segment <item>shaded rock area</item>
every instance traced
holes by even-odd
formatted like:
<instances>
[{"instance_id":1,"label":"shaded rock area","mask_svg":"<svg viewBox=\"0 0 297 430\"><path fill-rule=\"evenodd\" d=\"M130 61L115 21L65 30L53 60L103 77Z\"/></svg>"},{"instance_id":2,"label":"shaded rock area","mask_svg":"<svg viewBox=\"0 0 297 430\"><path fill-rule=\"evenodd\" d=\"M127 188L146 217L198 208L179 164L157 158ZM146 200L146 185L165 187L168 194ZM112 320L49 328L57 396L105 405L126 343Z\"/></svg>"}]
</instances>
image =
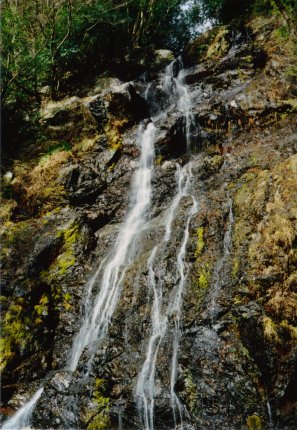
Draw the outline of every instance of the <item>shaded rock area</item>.
<instances>
[{"instance_id":1,"label":"shaded rock area","mask_svg":"<svg viewBox=\"0 0 297 430\"><path fill-rule=\"evenodd\" d=\"M152 292L147 289L147 259L154 246L160 243L168 208L176 191L176 163L183 165L188 161L185 119L173 100L165 100L161 85L161 76L154 67L134 82L123 84L113 79L90 90L87 95L44 105L41 111L41 136L36 142L27 145L5 165L7 180L3 184L1 267L2 339L1 343L2 395L2 420L12 414L43 384L45 388L32 417L33 429L140 429L142 425L135 396L136 381L144 359L151 327ZM296 77L289 73L294 65L293 42L280 36L277 31L278 21L257 18L244 27L231 30L227 27L211 30L189 46L184 55L185 77L192 100L195 129L191 135L193 186L200 208L191 221L186 256L188 280L183 299L182 328L175 391L183 406L183 429L233 430L256 429L297 430L297 176ZM119 302L106 338L97 345L94 363L88 378L84 378L89 352L86 347L75 373L64 369L74 336L78 332L87 282L110 252L129 205L129 186L139 158L137 139L139 122L155 114L157 108L167 108L167 117L161 119L157 134L151 215L134 260L127 269ZM158 249L155 276L163 285L165 308L178 281L176 262L192 200L184 195L174 218L171 240ZM170 368L175 323L173 314L168 321L168 334L161 345L157 359L155 407L155 429L174 429L170 397ZM167 62L170 53L159 52L160 61ZM226 251L226 238L230 232L230 250Z\"/></svg>"}]
</instances>

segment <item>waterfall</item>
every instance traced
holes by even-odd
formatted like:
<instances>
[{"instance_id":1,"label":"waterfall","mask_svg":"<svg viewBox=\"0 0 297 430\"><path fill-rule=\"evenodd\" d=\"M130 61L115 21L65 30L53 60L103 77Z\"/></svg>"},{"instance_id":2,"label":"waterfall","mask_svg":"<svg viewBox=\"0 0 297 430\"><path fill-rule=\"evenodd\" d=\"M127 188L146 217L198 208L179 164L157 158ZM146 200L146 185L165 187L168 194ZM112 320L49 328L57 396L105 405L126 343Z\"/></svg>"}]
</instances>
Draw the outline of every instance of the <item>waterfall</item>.
<instances>
[{"instance_id":1,"label":"waterfall","mask_svg":"<svg viewBox=\"0 0 297 430\"><path fill-rule=\"evenodd\" d=\"M140 146L141 154L138 168L135 173L132 181L130 209L125 220L120 229L114 246L107 261L102 262L87 287L87 292L85 302L85 315L79 333L75 336L70 356L65 369L74 371L84 348L103 338L106 333L120 295L122 282L126 271L132 261L135 254L137 241L146 221L151 200L151 184L154 162L154 141L156 128L153 123L149 122L146 127L143 123L139 126ZM7 420L2 429L23 429L29 423L32 412L45 387L41 387L35 394L11 419ZM102 270L103 271L100 289L93 306L90 299L92 290L100 276Z\"/></svg>"},{"instance_id":2,"label":"waterfall","mask_svg":"<svg viewBox=\"0 0 297 430\"><path fill-rule=\"evenodd\" d=\"M168 312L162 314L162 300L163 296L162 285L162 281L156 282L156 276L154 267L157 251L168 242L171 236L172 224L176 210L182 198L187 195L190 178L188 164L183 168L177 165L176 170L177 192L169 208L165 224L165 232L162 240L160 244L154 247L148 259L147 265L148 267L148 287L151 291L153 296L153 301L151 313L151 324L152 322L151 333L147 348L145 360L138 377L136 390L136 394L143 423L145 429L150 430L154 429L154 393L155 389L154 385L156 366L156 362L160 345L167 331L168 316Z\"/></svg>"},{"instance_id":3,"label":"waterfall","mask_svg":"<svg viewBox=\"0 0 297 430\"><path fill-rule=\"evenodd\" d=\"M194 196L192 196L193 203L188 215L185 228L182 243L177 258L177 269L179 280L177 289L174 293L174 298L170 306L170 314L174 319L174 335L171 368L170 386L171 402L174 417L175 427L177 422L176 415L176 409L178 409L180 419L182 423L182 406L175 392L175 386L177 375L178 353L181 331L181 322L182 300L184 291L186 284L187 275L185 267L185 262L186 248L189 237L189 228L192 217L198 212L198 203Z\"/></svg>"},{"instance_id":4,"label":"waterfall","mask_svg":"<svg viewBox=\"0 0 297 430\"><path fill-rule=\"evenodd\" d=\"M141 135L140 142L141 153L139 167L136 171L132 180L130 209L125 221L122 225L109 259L104 268L102 276L100 290L95 300L94 307L90 306L82 323L79 333L75 336L67 368L73 371L76 369L79 359L84 348L101 339L105 336L120 295L122 282L129 264L132 262L136 249L136 243L140 233L144 226L151 200L151 184L154 160L154 141L156 128L151 121L145 128L143 124L140 125L139 135ZM95 274L95 279L90 282L95 285L95 283L100 274L100 271Z\"/></svg>"},{"instance_id":5,"label":"waterfall","mask_svg":"<svg viewBox=\"0 0 297 430\"><path fill-rule=\"evenodd\" d=\"M13 417L9 419L3 424L2 429L3 430L17 430L26 428L29 425L32 413L37 403L43 392L44 388L43 387L36 391L36 392L28 402L22 407L19 410Z\"/></svg>"},{"instance_id":6,"label":"waterfall","mask_svg":"<svg viewBox=\"0 0 297 430\"><path fill-rule=\"evenodd\" d=\"M189 228L191 220L198 210L198 203L190 189L192 178L192 163L190 162L182 168L177 164L176 171L177 192L168 211L168 216L165 225L165 232L161 244L154 247L148 259L148 288L152 291L153 299L151 314L151 332L147 347L145 359L137 379L136 396L144 430L154 430L154 408L156 363L160 346L168 331L168 324L169 318L174 318L174 326L170 381L170 394L175 426L176 428L176 409L178 409L181 423L182 421L182 406L175 391L175 386L177 375L178 351L181 332L181 316L183 295L186 284L187 272L185 266L186 247L189 239ZM191 197L193 202L192 206L188 214L181 244L177 257L177 275L178 281L177 286L172 292L167 310L162 314L162 301L163 295L161 279L157 284L154 265L157 252L159 248L168 242L171 237L173 220L177 209L183 197ZM185 120L185 134L188 155L191 151L191 134L194 127L194 118L191 107L191 100L185 82L181 59L179 58L166 67L162 84L167 94L173 86L174 90L171 94L175 95L177 108L181 111ZM180 71L176 78L176 65Z\"/></svg>"},{"instance_id":7,"label":"waterfall","mask_svg":"<svg viewBox=\"0 0 297 430\"><path fill-rule=\"evenodd\" d=\"M162 289L160 285L158 288L155 278L155 272L153 266L158 246L155 246L148 259L148 287L153 291L153 302L151 314L152 325L151 334L147 348L146 357L137 381L136 394L139 400L139 407L142 417L144 427L149 430L154 428L154 381L156 362L157 357L160 344L166 330L167 320L166 316L162 316Z\"/></svg>"},{"instance_id":8,"label":"waterfall","mask_svg":"<svg viewBox=\"0 0 297 430\"><path fill-rule=\"evenodd\" d=\"M271 405L269 401L268 399L266 404L267 406L267 410L269 421L269 428L273 429L274 425L272 415Z\"/></svg>"},{"instance_id":9,"label":"waterfall","mask_svg":"<svg viewBox=\"0 0 297 430\"><path fill-rule=\"evenodd\" d=\"M86 295L84 299L82 323L79 331L74 338L71 350L66 366L66 370L75 371L84 348L89 347L90 357L87 364L90 369L96 350L97 342L103 339L106 335L114 312L119 300L125 274L136 254L140 236L148 219L152 196L152 178L154 166L154 144L157 128L155 124L164 117L172 106L171 101L173 100L185 119L185 135L187 142L188 153L190 150L190 140L193 123L190 99L184 80L181 61L179 58L167 66L161 80L161 84L170 103L167 109L159 109L147 125L144 121L139 125L138 138L140 153L139 165L134 174L131 185L129 209L124 221L120 227L115 243L107 257L103 260L94 275L86 286ZM180 333L180 321L183 293L186 281L186 271L184 265L184 260L189 233L189 227L192 216L197 209L197 203L194 197L189 192L192 177L191 168L191 161L182 168L177 164L176 170L177 192L169 209L162 244L166 244L171 236L172 225L175 213L183 196L192 197L193 205L188 216L180 250L177 256L177 268L179 279L176 292L177 296L176 300L171 299L166 312L162 314L162 283L156 283L155 260L160 244L153 249L148 260L148 285L153 295L151 336L148 343L145 361L139 375L136 392L140 400L144 426L150 430L154 428L154 385L156 364L159 348L168 330L168 317L173 315L177 318L174 331L174 340L172 348L171 395L171 402L175 415L175 405L179 403L174 390L177 365L177 355ZM10 419L5 422L2 428L18 430L23 428L29 424L32 413L44 389L42 386L25 405ZM99 285L97 296L92 301L93 291ZM145 94L149 94L149 85Z\"/></svg>"}]
</instances>

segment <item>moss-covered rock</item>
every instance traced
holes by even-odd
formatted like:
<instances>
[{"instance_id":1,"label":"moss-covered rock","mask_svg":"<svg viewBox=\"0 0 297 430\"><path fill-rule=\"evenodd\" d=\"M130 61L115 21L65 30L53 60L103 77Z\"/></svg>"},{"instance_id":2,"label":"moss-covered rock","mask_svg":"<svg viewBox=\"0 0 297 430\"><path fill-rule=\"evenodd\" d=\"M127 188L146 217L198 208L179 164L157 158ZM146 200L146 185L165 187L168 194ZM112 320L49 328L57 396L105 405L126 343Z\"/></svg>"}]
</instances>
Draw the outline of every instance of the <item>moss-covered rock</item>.
<instances>
[{"instance_id":1,"label":"moss-covered rock","mask_svg":"<svg viewBox=\"0 0 297 430\"><path fill-rule=\"evenodd\" d=\"M261 430L263 429L262 422L261 418L257 415L252 415L247 418L247 426L249 430Z\"/></svg>"},{"instance_id":2,"label":"moss-covered rock","mask_svg":"<svg viewBox=\"0 0 297 430\"><path fill-rule=\"evenodd\" d=\"M85 412L83 420L86 424L88 430L102 430L110 428L110 424L111 424L109 412L110 412L110 400L107 394L107 389L108 385L106 380L102 379L96 379L93 394L93 400L91 405Z\"/></svg>"},{"instance_id":3,"label":"moss-covered rock","mask_svg":"<svg viewBox=\"0 0 297 430\"><path fill-rule=\"evenodd\" d=\"M24 299L18 298L13 301L3 316L2 327L2 336L0 342L1 360L0 368L2 372L9 363L13 361L17 354L22 354L32 340L32 334L30 331L30 317L25 312L25 306Z\"/></svg>"},{"instance_id":4,"label":"moss-covered rock","mask_svg":"<svg viewBox=\"0 0 297 430\"><path fill-rule=\"evenodd\" d=\"M224 55L229 49L231 45L230 44L230 30L226 27L220 27L213 41L208 47L206 55L207 58L214 57L216 57Z\"/></svg>"}]
</instances>

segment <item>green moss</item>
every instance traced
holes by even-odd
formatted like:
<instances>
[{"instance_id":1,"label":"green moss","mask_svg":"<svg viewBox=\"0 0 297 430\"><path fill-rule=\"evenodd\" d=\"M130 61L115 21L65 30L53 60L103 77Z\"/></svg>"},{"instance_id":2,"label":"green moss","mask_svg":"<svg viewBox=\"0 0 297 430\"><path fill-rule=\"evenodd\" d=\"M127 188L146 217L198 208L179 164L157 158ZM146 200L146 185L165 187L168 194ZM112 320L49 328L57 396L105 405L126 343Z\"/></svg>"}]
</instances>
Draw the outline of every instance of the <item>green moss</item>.
<instances>
[{"instance_id":1,"label":"green moss","mask_svg":"<svg viewBox=\"0 0 297 430\"><path fill-rule=\"evenodd\" d=\"M202 253L205 247L204 234L205 231L204 227L199 227L197 230L197 240L195 253L195 257L198 258Z\"/></svg>"},{"instance_id":2,"label":"green moss","mask_svg":"<svg viewBox=\"0 0 297 430\"><path fill-rule=\"evenodd\" d=\"M60 212L61 212L61 208L59 207L58 207L54 209L49 211L44 214L42 220L43 218L43 224L46 225L49 223L52 218Z\"/></svg>"},{"instance_id":3,"label":"green moss","mask_svg":"<svg viewBox=\"0 0 297 430\"><path fill-rule=\"evenodd\" d=\"M216 155L211 158L211 165L216 169L221 169L219 168L223 165L224 161L224 157L223 157L219 155Z\"/></svg>"},{"instance_id":4,"label":"green moss","mask_svg":"<svg viewBox=\"0 0 297 430\"><path fill-rule=\"evenodd\" d=\"M50 297L54 311L60 311L62 307L67 311L72 308L72 298L69 293L63 294L62 290L63 280L65 276L69 275L73 266L76 262L76 246L80 239L80 229L78 224L74 221L73 221L62 229L58 231L58 237L62 237L63 241L61 252L48 269L40 272L40 277L43 282L50 286L51 294L50 292ZM42 302L35 306L35 309L38 315L36 322L36 324L40 324L40 318L46 311L47 303L44 302L45 298L42 298Z\"/></svg>"},{"instance_id":5,"label":"green moss","mask_svg":"<svg viewBox=\"0 0 297 430\"><path fill-rule=\"evenodd\" d=\"M70 144L68 142L64 141L59 141L61 142L56 142L49 147L46 154L45 154L40 158L39 163L41 165L48 161L49 157L54 154L61 151L65 151L67 152L71 150L72 149Z\"/></svg>"},{"instance_id":6,"label":"green moss","mask_svg":"<svg viewBox=\"0 0 297 430\"><path fill-rule=\"evenodd\" d=\"M58 237L63 237L63 242L62 251L47 271L41 272L41 276L45 281L50 282L58 277L64 276L68 271L75 263L76 260L75 255L75 246L79 240L80 234L79 225L72 221L67 227L62 229L58 233Z\"/></svg>"},{"instance_id":7,"label":"green moss","mask_svg":"<svg viewBox=\"0 0 297 430\"><path fill-rule=\"evenodd\" d=\"M104 131L108 139L109 145L110 148L114 151L120 150L122 147L122 134L121 134L123 129L126 125L128 121L127 119L111 119L105 127Z\"/></svg>"},{"instance_id":8,"label":"green moss","mask_svg":"<svg viewBox=\"0 0 297 430\"><path fill-rule=\"evenodd\" d=\"M290 35L290 30L288 26L286 25L282 25L277 29L275 30L275 34L276 38L283 42L284 41L288 40Z\"/></svg>"},{"instance_id":9,"label":"green moss","mask_svg":"<svg viewBox=\"0 0 297 430\"><path fill-rule=\"evenodd\" d=\"M218 32L214 40L210 45L208 48L206 56L207 58L220 56L227 52L227 51L229 47L228 37L229 31L227 27L221 27Z\"/></svg>"},{"instance_id":10,"label":"green moss","mask_svg":"<svg viewBox=\"0 0 297 430\"><path fill-rule=\"evenodd\" d=\"M92 149L93 149L100 136L97 133L96 135L90 138L86 137L81 140L74 145L73 148L73 153L78 157L84 156L82 155Z\"/></svg>"},{"instance_id":11,"label":"green moss","mask_svg":"<svg viewBox=\"0 0 297 430\"><path fill-rule=\"evenodd\" d=\"M209 265L207 264L199 270L198 277L198 285L199 289L207 289L209 286L211 276L210 269Z\"/></svg>"},{"instance_id":12,"label":"green moss","mask_svg":"<svg viewBox=\"0 0 297 430\"><path fill-rule=\"evenodd\" d=\"M1 230L2 235L1 236L2 248L3 246L7 247L11 247L20 242L27 239L30 235L31 228L30 227L30 223L27 221L22 221L15 223L9 221L4 224L4 225Z\"/></svg>"},{"instance_id":13,"label":"green moss","mask_svg":"<svg viewBox=\"0 0 297 430\"><path fill-rule=\"evenodd\" d=\"M38 161L39 166L43 166L49 162L50 162L51 157L58 152L68 152L71 150L71 146L66 142L60 142L62 143L57 143L51 146L46 154L42 155L42 157L40 157L39 162Z\"/></svg>"},{"instance_id":14,"label":"green moss","mask_svg":"<svg viewBox=\"0 0 297 430\"><path fill-rule=\"evenodd\" d=\"M265 210L267 197L269 192L269 187L271 175L270 171L264 170L265 171L252 172L248 172L241 177L241 185L236 194L235 193L234 203L236 215L236 222L234 226L234 239L235 247L238 247L246 243L250 238L254 224L258 222L262 217Z\"/></svg>"},{"instance_id":15,"label":"green moss","mask_svg":"<svg viewBox=\"0 0 297 430\"><path fill-rule=\"evenodd\" d=\"M261 430L263 429L262 422L261 418L257 415L252 415L247 418L247 426L249 430Z\"/></svg>"},{"instance_id":16,"label":"green moss","mask_svg":"<svg viewBox=\"0 0 297 430\"><path fill-rule=\"evenodd\" d=\"M263 321L264 337L269 341L271 341L275 343L278 343L279 341L278 333L276 324L274 323L272 319L266 316L263 317Z\"/></svg>"},{"instance_id":17,"label":"green moss","mask_svg":"<svg viewBox=\"0 0 297 430\"><path fill-rule=\"evenodd\" d=\"M290 335L292 339L297 340L297 327L294 326L289 324L288 321L284 320L280 323L280 327L281 327L287 331Z\"/></svg>"},{"instance_id":18,"label":"green moss","mask_svg":"<svg viewBox=\"0 0 297 430\"><path fill-rule=\"evenodd\" d=\"M158 155L155 160L155 162L156 166L160 166L161 165L163 161L163 157L162 155Z\"/></svg>"},{"instance_id":19,"label":"green moss","mask_svg":"<svg viewBox=\"0 0 297 430\"><path fill-rule=\"evenodd\" d=\"M34 306L34 308L38 316L44 316L48 315L48 307L49 299L46 295L42 295L41 299L39 300L39 304Z\"/></svg>"},{"instance_id":20,"label":"green moss","mask_svg":"<svg viewBox=\"0 0 297 430\"><path fill-rule=\"evenodd\" d=\"M10 360L14 358L18 350L22 351L27 345L31 341L31 336L27 326L27 321L24 315L23 308L23 299L16 299L16 301L12 303L3 318L2 325L2 337L0 340L0 369L1 371L6 367Z\"/></svg>"},{"instance_id":21,"label":"green moss","mask_svg":"<svg viewBox=\"0 0 297 430\"><path fill-rule=\"evenodd\" d=\"M72 298L72 296L68 293L67 292L64 296L64 300L66 301L70 301Z\"/></svg>"},{"instance_id":22,"label":"green moss","mask_svg":"<svg viewBox=\"0 0 297 430\"><path fill-rule=\"evenodd\" d=\"M72 296L68 293L67 292L64 296L63 305L64 309L67 311L71 309L72 307L71 300L72 302Z\"/></svg>"},{"instance_id":23,"label":"green moss","mask_svg":"<svg viewBox=\"0 0 297 430\"><path fill-rule=\"evenodd\" d=\"M75 245L78 241L79 237L79 226L75 224L71 224L70 227L62 231L64 242L63 249L62 247L63 252L57 258L58 268L58 272L60 275L64 275L70 267L74 265L75 261Z\"/></svg>"},{"instance_id":24,"label":"green moss","mask_svg":"<svg viewBox=\"0 0 297 430\"><path fill-rule=\"evenodd\" d=\"M197 399L197 387L193 380L191 373L190 375L189 373L185 379L185 388L187 403L191 412L193 413L195 411Z\"/></svg>"},{"instance_id":25,"label":"green moss","mask_svg":"<svg viewBox=\"0 0 297 430\"><path fill-rule=\"evenodd\" d=\"M87 430L101 430L110 428L110 418L109 414L110 410L110 398L106 396L107 384L106 380L102 379L96 379L95 384L95 388L93 394L93 408L87 411L85 417L86 422L88 423Z\"/></svg>"},{"instance_id":26,"label":"green moss","mask_svg":"<svg viewBox=\"0 0 297 430\"><path fill-rule=\"evenodd\" d=\"M6 198L9 199L11 198L11 196L7 197L3 196L4 198L1 199L0 214L0 220L1 224L2 224L7 221L9 221L13 212L13 211L17 205L16 201L15 200L6 200ZM3 191L2 189L2 195L3 193L4 189Z\"/></svg>"}]
</instances>

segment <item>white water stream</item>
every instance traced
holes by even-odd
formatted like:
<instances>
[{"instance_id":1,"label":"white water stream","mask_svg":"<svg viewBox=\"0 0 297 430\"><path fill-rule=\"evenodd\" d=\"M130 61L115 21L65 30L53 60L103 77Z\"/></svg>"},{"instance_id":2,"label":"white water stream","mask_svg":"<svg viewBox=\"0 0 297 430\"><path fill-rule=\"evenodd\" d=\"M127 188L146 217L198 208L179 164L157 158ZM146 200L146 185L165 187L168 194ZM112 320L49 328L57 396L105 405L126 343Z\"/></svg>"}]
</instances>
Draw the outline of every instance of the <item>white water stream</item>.
<instances>
[{"instance_id":1,"label":"white water stream","mask_svg":"<svg viewBox=\"0 0 297 430\"><path fill-rule=\"evenodd\" d=\"M4 423L2 427L2 430L15 430L24 429L28 426L30 422L31 416L36 405L43 392L44 388L43 387L38 390L26 404L22 407L19 410L15 415Z\"/></svg>"},{"instance_id":2,"label":"white water stream","mask_svg":"<svg viewBox=\"0 0 297 430\"><path fill-rule=\"evenodd\" d=\"M155 123L151 122L145 126L143 122L139 128L139 145L141 153L139 164L132 181L128 214L120 228L116 241L109 255L101 264L87 286L84 307L84 315L80 329L74 340L66 368L72 371L76 370L81 354L86 347L90 348L91 356L89 360L90 366L94 356L96 345L107 333L110 322L120 297L122 284L125 274L134 257L137 250L138 240L148 218L152 195L152 179L154 164L154 144L156 129ZM154 391L155 367L160 344L167 331L167 322L168 316L174 313L179 322L175 326L171 379L171 391L173 411L178 403L174 388L176 373L182 299L186 276L184 268L184 259L189 233L189 224L197 204L192 195L194 203L186 222L183 240L177 258L177 268L180 279L177 288L177 299L172 301L166 316L162 315L162 286L155 283L154 263L158 247L154 248L148 261L148 282L154 297L152 309L152 334L149 340L145 362L140 373L137 389L138 395L142 400L142 407L145 429L153 429ZM162 83L165 91L169 95L173 90L178 109L182 112L186 122L186 135L188 150L190 149L190 136L192 121L190 98L183 80L183 71L179 73L178 78L174 77L174 62L166 68ZM191 178L191 162L182 168L177 165L177 193L170 207L168 219L166 223L163 244L171 238L171 230L175 212L182 198L188 194ZM10 429L19 430L29 425L32 413L44 389L42 386L27 403L10 419L3 424L2 430ZM93 289L99 283L99 291L93 303L91 299ZM160 111L154 120L155 122L164 116L165 112ZM177 59L179 68L182 62Z\"/></svg>"},{"instance_id":3,"label":"white water stream","mask_svg":"<svg viewBox=\"0 0 297 430\"><path fill-rule=\"evenodd\" d=\"M151 334L148 342L145 359L138 377L136 389L136 396L144 430L155 430L154 421L155 381L156 365L160 346L168 332L168 324L169 318L173 318L174 324L170 381L170 388L171 404L176 428L177 423L176 410L179 411L180 422L182 423L182 405L175 391L175 387L177 375L178 353L181 330L181 317L183 297L186 284L187 272L185 265L186 248L189 237L189 228L191 220L198 210L198 203L191 192L192 168L192 163L190 162L182 168L178 165L176 170L177 192L168 211L168 215L165 225L165 233L161 244L154 247L148 259L148 288L152 291L153 299L151 314ZM162 282L160 278L156 283L155 262L158 249L166 244L171 237L173 220L177 209L183 197L192 197L193 203L187 217L181 245L177 257L177 284L172 293L167 309L162 314L163 296ZM163 79L163 87L167 93L171 92L175 95L177 108L181 111L185 119L185 134L188 154L191 150L191 131L194 125L194 120L191 107L191 100L184 81L184 73L180 58L167 67ZM177 77L175 77L174 69L176 61L181 69Z\"/></svg>"},{"instance_id":4,"label":"white water stream","mask_svg":"<svg viewBox=\"0 0 297 430\"><path fill-rule=\"evenodd\" d=\"M168 216L165 223L165 232L162 240L160 244L154 247L148 259L147 265L148 267L148 288L152 291L153 300L151 314L151 334L148 343L145 360L138 377L136 389L136 394L144 428L148 430L154 429L154 408L156 363L160 346L167 332L168 324L168 317L176 303L172 304L172 308L168 308L166 312L162 313L163 298L162 279L156 282L155 265L156 255L159 249L166 245L171 236L172 224L175 213L182 198L187 195L191 177L190 163L182 168L178 165L176 170L177 192L168 211ZM187 240L184 238L182 248L185 249Z\"/></svg>"},{"instance_id":5,"label":"white water stream","mask_svg":"<svg viewBox=\"0 0 297 430\"><path fill-rule=\"evenodd\" d=\"M269 428L272 429L273 429L274 426L272 414L271 404L270 403L268 399L266 404L267 406L267 410L269 421Z\"/></svg>"},{"instance_id":6,"label":"white water stream","mask_svg":"<svg viewBox=\"0 0 297 430\"><path fill-rule=\"evenodd\" d=\"M110 256L105 265L102 276L100 289L95 301L94 306L89 306L79 332L74 339L71 353L67 368L73 371L76 369L79 359L84 348L101 339L105 336L118 301L121 291L121 285L127 269L132 261L135 254L137 240L144 226L148 213L151 201L152 189L151 184L154 162L154 141L156 128L151 121L143 131L143 125L140 126L140 144L141 154L139 166L134 175L131 190L131 201L130 210L124 222L121 227L116 241ZM95 274L96 279L91 283L95 284L100 274L100 271Z\"/></svg>"},{"instance_id":7,"label":"white water stream","mask_svg":"<svg viewBox=\"0 0 297 430\"><path fill-rule=\"evenodd\" d=\"M178 410L181 423L183 419L182 405L178 397L175 392L175 386L177 377L178 353L181 334L181 319L183 296L187 279L187 273L185 265L186 248L189 237L189 228L192 218L198 211L198 203L194 196L192 195L193 204L189 212L187 219L182 242L177 258L177 270L179 281L177 289L174 293L174 297L169 310L170 314L174 319L174 335L171 368L170 386L171 402L174 417L175 427L177 423L176 410ZM188 164L190 171L191 173L191 166Z\"/></svg>"},{"instance_id":8,"label":"white water stream","mask_svg":"<svg viewBox=\"0 0 297 430\"><path fill-rule=\"evenodd\" d=\"M138 168L135 173L132 181L130 209L119 231L117 239L108 259L101 264L93 277L88 284L85 302L85 313L79 333L75 336L70 356L65 369L74 371L78 365L79 359L85 347L94 345L95 341L102 339L106 333L121 292L122 283L125 273L135 254L137 241L146 222L151 201L152 191L151 183L154 164L154 141L156 128L151 121L146 127L141 123L139 130L139 143L141 154ZM20 430L27 426L30 420L32 412L45 387L41 387L34 395L13 417L5 422L2 429ZM100 289L93 306L90 299L92 290L99 278L101 279ZM90 362L95 351L93 349Z\"/></svg>"}]
</instances>

